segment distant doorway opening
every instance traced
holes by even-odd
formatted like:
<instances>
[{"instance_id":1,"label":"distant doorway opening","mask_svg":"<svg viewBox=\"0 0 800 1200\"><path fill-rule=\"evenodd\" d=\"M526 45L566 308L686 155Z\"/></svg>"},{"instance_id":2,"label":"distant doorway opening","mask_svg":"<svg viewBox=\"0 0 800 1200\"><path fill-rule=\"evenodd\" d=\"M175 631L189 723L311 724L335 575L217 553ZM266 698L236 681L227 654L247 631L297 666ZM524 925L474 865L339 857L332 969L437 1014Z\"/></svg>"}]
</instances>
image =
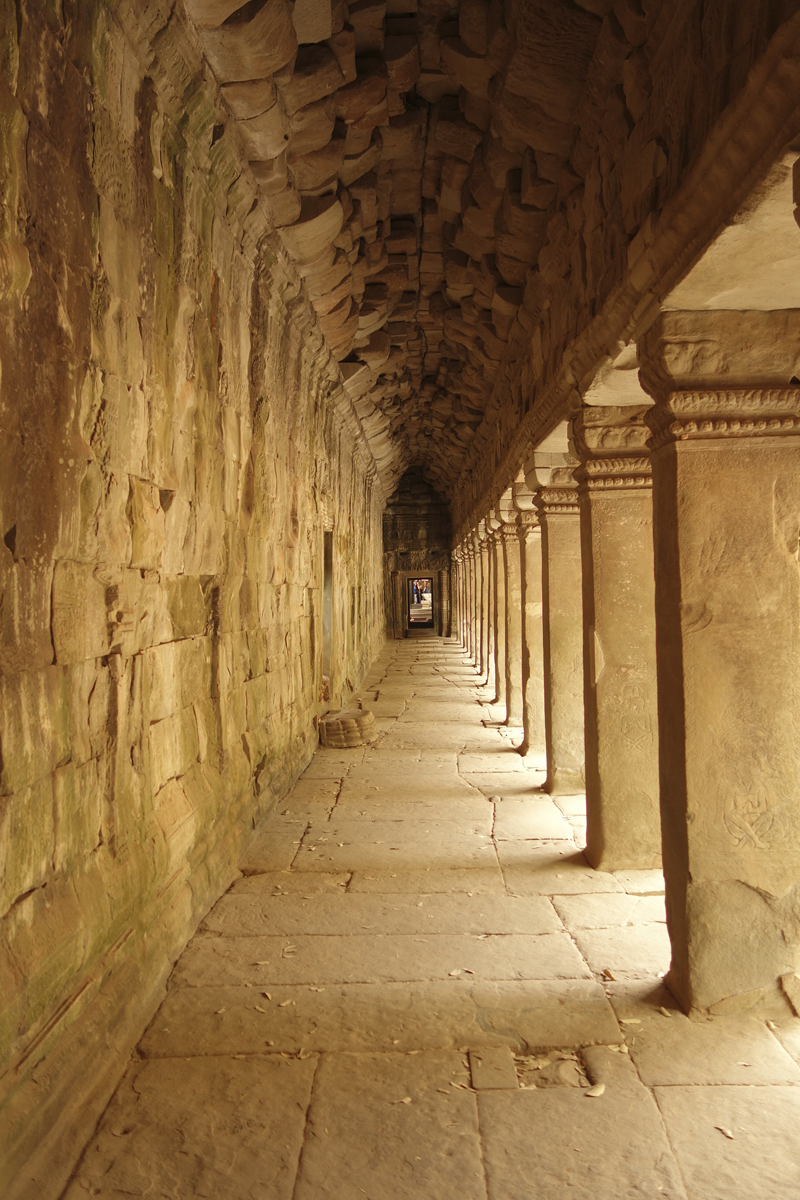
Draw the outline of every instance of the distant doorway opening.
<instances>
[{"instance_id":1,"label":"distant doorway opening","mask_svg":"<svg viewBox=\"0 0 800 1200\"><path fill-rule=\"evenodd\" d=\"M409 629L432 629L434 625L433 592L433 580L430 576L419 578L409 578L408 585Z\"/></svg>"}]
</instances>

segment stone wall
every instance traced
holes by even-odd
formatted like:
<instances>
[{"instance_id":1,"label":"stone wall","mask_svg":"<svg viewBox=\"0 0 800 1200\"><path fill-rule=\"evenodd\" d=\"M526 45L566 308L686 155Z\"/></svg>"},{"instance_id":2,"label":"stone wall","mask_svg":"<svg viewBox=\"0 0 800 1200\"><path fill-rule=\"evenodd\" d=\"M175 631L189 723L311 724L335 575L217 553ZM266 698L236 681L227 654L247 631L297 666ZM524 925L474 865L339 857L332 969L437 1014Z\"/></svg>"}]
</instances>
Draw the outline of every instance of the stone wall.
<instances>
[{"instance_id":1,"label":"stone wall","mask_svg":"<svg viewBox=\"0 0 800 1200\"><path fill-rule=\"evenodd\" d=\"M198 51L175 24L164 25L170 3L0 0L0 706L0 1062L0 1124L4 1131L0 1174L17 1197L59 1195L76 1149L87 1136L160 992L171 964L201 917L235 875L237 859L254 824L294 780L314 750L321 679L323 526L332 524L335 538L332 690L345 697L359 683L383 636L381 496L373 461L292 268L269 234L246 166Z\"/></svg>"}]
</instances>

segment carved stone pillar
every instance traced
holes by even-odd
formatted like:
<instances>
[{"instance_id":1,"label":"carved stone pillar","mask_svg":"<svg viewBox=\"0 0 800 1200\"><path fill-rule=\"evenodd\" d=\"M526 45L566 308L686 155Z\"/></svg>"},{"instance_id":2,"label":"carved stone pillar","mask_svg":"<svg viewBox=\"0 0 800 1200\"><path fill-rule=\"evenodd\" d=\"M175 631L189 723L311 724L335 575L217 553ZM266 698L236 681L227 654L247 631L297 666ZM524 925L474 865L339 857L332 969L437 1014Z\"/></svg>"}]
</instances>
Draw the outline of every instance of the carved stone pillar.
<instances>
[{"instance_id":1,"label":"carved stone pillar","mask_svg":"<svg viewBox=\"0 0 800 1200\"><path fill-rule=\"evenodd\" d=\"M661 836L659 802L655 622L651 469L646 444L649 432L642 418L643 408L585 407L573 422L574 443L582 465L578 472L582 547L584 690L587 820L587 857L593 866L607 870L656 867L661 865Z\"/></svg>"},{"instance_id":2,"label":"carved stone pillar","mask_svg":"<svg viewBox=\"0 0 800 1200\"><path fill-rule=\"evenodd\" d=\"M684 1006L705 1009L738 995L741 1006L797 967L800 956L800 534L800 388L785 386L795 369L800 335L800 313L666 313L645 339L642 381L658 403L648 414L653 480L661 804L668 920L673 956L667 984Z\"/></svg>"},{"instance_id":3,"label":"carved stone pillar","mask_svg":"<svg viewBox=\"0 0 800 1200\"><path fill-rule=\"evenodd\" d=\"M498 534L502 548L502 558L505 588L505 656L504 661L506 725L521 728L522 722L522 597L520 549L517 524L508 522L503 524Z\"/></svg>"},{"instance_id":4,"label":"carved stone pillar","mask_svg":"<svg viewBox=\"0 0 800 1200\"><path fill-rule=\"evenodd\" d=\"M486 537L485 525L482 520L478 526L476 541L476 549L479 583L478 601L479 613L479 619L478 654L476 664L479 674L483 677L487 670L488 626L488 600L489 580L488 576L489 562L488 547Z\"/></svg>"},{"instance_id":5,"label":"carved stone pillar","mask_svg":"<svg viewBox=\"0 0 800 1200\"><path fill-rule=\"evenodd\" d=\"M469 536L464 539L464 652L470 659L473 654L473 564L471 560L473 553Z\"/></svg>"},{"instance_id":6,"label":"carved stone pillar","mask_svg":"<svg viewBox=\"0 0 800 1200\"><path fill-rule=\"evenodd\" d=\"M575 480L570 469L560 468L552 472L551 485L538 491L537 504L542 532L544 625L543 632L547 774L545 789L552 794L577 794L584 791L584 733L580 518Z\"/></svg>"},{"instance_id":7,"label":"carved stone pillar","mask_svg":"<svg viewBox=\"0 0 800 1200\"><path fill-rule=\"evenodd\" d=\"M518 534L521 568L522 656L522 720L524 736L520 751L523 756L532 755L545 761L546 749L545 722L543 630L542 579L542 544L538 513L528 509L518 513Z\"/></svg>"},{"instance_id":8,"label":"carved stone pillar","mask_svg":"<svg viewBox=\"0 0 800 1200\"><path fill-rule=\"evenodd\" d=\"M459 560L460 550L457 548L451 551L451 619L454 636L460 637L461 606L460 587L460 564Z\"/></svg>"},{"instance_id":9,"label":"carved stone pillar","mask_svg":"<svg viewBox=\"0 0 800 1200\"><path fill-rule=\"evenodd\" d=\"M476 669L480 670L480 664L482 633L482 564L479 535L476 529L471 536L472 552L473 594L473 650L472 657Z\"/></svg>"},{"instance_id":10,"label":"carved stone pillar","mask_svg":"<svg viewBox=\"0 0 800 1200\"><path fill-rule=\"evenodd\" d=\"M495 693L495 643L496 621L496 564L493 541L493 535L487 521L485 526L483 543L485 558L486 598L485 621L486 653L484 686L488 697L493 697Z\"/></svg>"},{"instance_id":11,"label":"carved stone pillar","mask_svg":"<svg viewBox=\"0 0 800 1200\"><path fill-rule=\"evenodd\" d=\"M504 705L506 697L506 583L503 556L503 541L499 522L495 521L495 526L491 541L493 589L493 629L494 649L493 662L494 694L490 702L495 705Z\"/></svg>"}]
</instances>

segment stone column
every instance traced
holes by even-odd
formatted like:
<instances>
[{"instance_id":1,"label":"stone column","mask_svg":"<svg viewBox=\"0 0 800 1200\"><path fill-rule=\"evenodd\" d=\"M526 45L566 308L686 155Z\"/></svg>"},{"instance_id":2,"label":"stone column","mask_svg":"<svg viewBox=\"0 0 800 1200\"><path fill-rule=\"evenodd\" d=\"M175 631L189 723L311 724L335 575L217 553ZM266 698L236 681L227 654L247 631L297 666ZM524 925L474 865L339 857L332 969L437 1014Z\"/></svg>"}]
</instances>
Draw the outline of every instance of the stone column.
<instances>
[{"instance_id":1,"label":"stone column","mask_svg":"<svg viewBox=\"0 0 800 1200\"><path fill-rule=\"evenodd\" d=\"M488 670L489 633L489 547L486 533L485 524L482 520L479 526L478 545L477 549L480 563L480 653L478 667L481 677L486 677Z\"/></svg>"},{"instance_id":2,"label":"stone column","mask_svg":"<svg viewBox=\"0 0 800 1200\"><path fill-rule=\"evenodd\" d=\"M523 626L522 639L522 719L524 738L519 752L524 756L531 755L546 761L542 584L542 544L538 513L528 509L518 513L518 532L521 568L521 605Z\"/></svg>"},{"instance_id":3,"label":"stone column","mask_svg":"<svg viewBox=\"0 0 800 1200\"><path fill-rule=\"evenodd\" d=\"M575 479L570 468L559 468L552 471L551 485L538 491L537 504L542 532L543 566L543 640L547 777L544 788L552 794L578 794L584 791L584 753L582 591L580 520Z\"/></svg>"},{"instance_id":4,"label":"stone column","mask_svg":"<svg viewBox=\"0 0 800 1200\"><path fill-rule=\"evenodd\" d=\"M471 561L472 551L469 538L465 538L464 545L465 602L464 646L466 655L471 659L472 653L472 606L473 602L472 579L472 565Z\"/></svg>"},{"instance_id":5,"label":"stone column","mask_svg":"<svg viewBox=\"0 0 800 1200\"><path fill-rule=\"evenodd\" d=\"M491 705L504 705L506 698L506 681L505 677L506 663L506 594L502 536L499 523L495 521L491 540L492 572L494 585L493 592L493 632L494 644L493 665L494 693L490 701Z\"/></svg>"},{"instance_id":6,"label":"stone column","mask_svg":"<svg viewBox=\"0 0 800 1200\"><path fill-rule=\"evenodd\" d=\"M479 590L477 557L475 545L475 537L474 532L470 534L469 543L470 596L470 657L473 664L477 663L478 651L478 594Z\"/></svg>"},{"instance_id":7,"label":"stone column","mask_svg":"<svg viewBox=\"0 0 800 1200\"><path fill-rule=\"evenodd\" d=\"M473 602L474 606L473 613L474 630L473 659L476 669L480 670L481 645L482 641L482 562L480 550L480 542L477 530L472 534L473 560L473 577L474 585Z\"/></svg>"},{"instance_id":8,"label":"stone column","mask_svg":"<svg viewBox=\"0 0 800 1200\"><path fill-rule=\"evenodd\" d=\"M450 553L451 575L451 618L454 636L457 636L460 631L460 620L459 567L457 556L458 552L456 548Z\"/></svg>"},{"instance_id":9,"label":"stone column","mask_svg":"<svg viewBox=\"0 0 800 1200\"><path fill-rule=\"evenodd\" d=\"M587 857L593 866L607 870L661 866L661 836L659 802L654 584L651 469L646 447L649 431L643 422L645 408L586 407L573 421L574 443L582 465L578 472L582 554L585 751L586 757Z\"/></svg>"},{"instance_id":10,"label":"stone column","mask_svg":"<svg viewBox=\"0 0 800 1200\"><path fill-rule=\"evenodd\" d=\"M800 961L800 484L800 388L784 386L795 369L800 338L800 313L669 313L646 335L642 380L658 403L648 414L653 481L661 807L668 921L673 957L667 984L686 1009L749 1004Z\"/></svg>"},{"instance_id":11,"label":"stone column","mask_svg":"<svg viewBox=\"0 0 800 1200\"><path fill-rule=\"evenodd\" d=\"M488 697L493 697L495 693L496 599L496 564L493 545L493 535L487 524L485 529L484 540L484 548L486 559L486 616L485 621L486 643L486 667L484 685Z\"/></svg>"},{"instance_id":12,"label":"stone column","mask_svg":"<svg viewBox=\"0 0 800 1200\"><path fill-rule=\"evenodd\" d=\"M501 539L506 601L505 612L505 674L506 692L505 696L506 716L505 725L521 728L522 722L522 629L523 624L520 549L518 530L516 522L503 524L499 535Z\"/></svg>"}]
</instances>

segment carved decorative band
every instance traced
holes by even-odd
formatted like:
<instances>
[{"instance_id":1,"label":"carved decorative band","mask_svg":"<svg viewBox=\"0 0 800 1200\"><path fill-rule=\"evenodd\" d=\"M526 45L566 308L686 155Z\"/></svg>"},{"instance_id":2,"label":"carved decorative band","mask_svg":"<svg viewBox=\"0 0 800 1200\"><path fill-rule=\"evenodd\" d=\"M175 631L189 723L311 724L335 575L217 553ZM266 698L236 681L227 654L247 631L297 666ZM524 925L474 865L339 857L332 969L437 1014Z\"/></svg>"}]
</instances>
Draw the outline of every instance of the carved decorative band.
<instances>
[{"instance_id":1,"label":"carved decorative band","mask_svg":"<svg viewBox=\"0 0 800 1200\"><path fill-rule=\"evenodd\" d=\"M649 413L647 419L652 432L649 445L652 452L674 441L755 438L759 437L796 435L800 430L800 388L783 389L735 389L720 391L684 391L671 393L666 400Z\"/></svg>"},{"instance_id":2,"label":"carved decorative band","mask_svg":"<svg viewBox=\"0 0 800 1200\"><path fill-rule=\"evenodd\" d=\"M578 475L581 493L612 489L617 490L644 489L652 486L652 470L649 456L630 456L586 461Z\"/></svg>"},{"instance_id":3,"label":"carved decorative band","mask_svg":"<svg viewBox=\"0 0 800 1200\"><path fill-rule=\"evenodd\" d=\"M583 484L580 490L581 494L593 493L601 491L652 490L652 474L638 476L634 475L626 476L609 476L587 480Z\"/></svg>"},{"instance_id":4,"label":"carved decorative band","mask_svg":"<svg viewBox=\"0 0 800 1200\"><path fill-rule=\"evenodd\" d=\"M540 511L546 515L555 514L579 514L577 489L571 488L545 488L538 493L537 501L540 507Z\"/></svg>"},{"instance_id":5,"label":"carved decorative band","mask_svg":"<svg viewBox=\"0 0 800 1200\"><path fill-rule=\"evenodd\" d=\"M649 456L636 457L632 456L589 460L584 465L581 472L583 477L593 477L632 474L644 475L649 473L651 469Z\"/></svg>"}]
</instances>

